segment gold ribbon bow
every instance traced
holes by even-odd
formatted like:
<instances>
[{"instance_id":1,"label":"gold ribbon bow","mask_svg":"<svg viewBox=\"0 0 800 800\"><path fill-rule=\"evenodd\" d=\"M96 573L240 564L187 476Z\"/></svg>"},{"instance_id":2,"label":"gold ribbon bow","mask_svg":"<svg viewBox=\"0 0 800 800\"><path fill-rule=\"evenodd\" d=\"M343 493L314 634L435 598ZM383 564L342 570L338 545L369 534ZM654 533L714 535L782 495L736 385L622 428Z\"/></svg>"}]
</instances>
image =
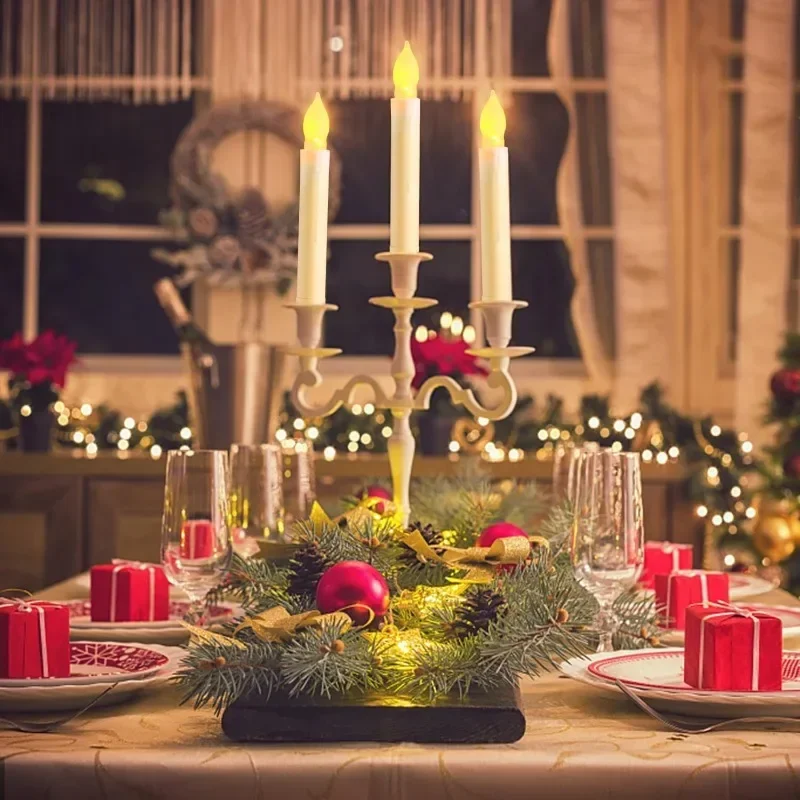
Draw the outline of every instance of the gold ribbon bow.
<instances>
[{"instance_id":1,"label":"gold ribbon bow","mask_svg":"<svg viewBox=\"0 0 800 800\"><path fill-rule=\"evenodd\" d=\"M524 537L520 536L498 539L489 547L471 547L467 548L445 547L438 548L439 552L429 545L418 530L406 534L401 540L404 544L412 549L423 561L428 560L456 569L466 569L467 573L461 580L466 582L489 583L494 576L494 567L503 564L522 564L531 556L534 546L549 548L549 542L541 536Z\"/></svg>"},{"instance_id":2,"label":"gold ribbon bow","mask_svg":"<svg viewBox=\"0 0 800 800\"><path fill-rule=\"evenodd\" d=\"M234 635L245 628L251 628L259 639L266 642L281 642L290 639L294 633L305 628L314 627L322 628L333 625L340 625L343 633L352 627L352 619L343 611L323 614L316 610L309 611L294 615L290 615L283 607L277 606L252 617L243 620L234 631Z\"/></svg>"},{"instance_id":3,"label":"gold ribbon bow","mask_svg":"<svg viewBox=\"0 0 800 800\"><path fill-rule=\"evenodd\" d=\"M350 525L356 526L374 518L374 514L365 505L359 505L354 507L332 519L328 515L319 503L314 501L309 517L313 527L316 529L326 526L339 526L343 521Z\"/></svg>"}]
</instances>

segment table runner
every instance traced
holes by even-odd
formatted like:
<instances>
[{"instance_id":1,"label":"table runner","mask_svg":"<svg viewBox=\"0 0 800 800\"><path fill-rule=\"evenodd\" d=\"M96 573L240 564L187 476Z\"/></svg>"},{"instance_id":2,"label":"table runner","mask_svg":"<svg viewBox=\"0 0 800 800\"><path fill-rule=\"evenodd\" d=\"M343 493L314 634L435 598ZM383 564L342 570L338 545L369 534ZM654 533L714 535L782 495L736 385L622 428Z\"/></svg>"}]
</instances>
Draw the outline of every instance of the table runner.
<instances>
[{"instance_id":1,"label":"table runner","mask_svg":"<svg viewBox=\"0 0 800 800\"><path fill-rule=\"evenodd\" d=\"M520 800L536 797L589 798L740 798L800 797L800 734L737 730L692 737L662 731L657 723L636 710L626 701L552 674L537 681L524 681L522 689L528 732L520 742L509 745L454 746L416 745L235 745L225 740L211 711L179 707L180 693L170 686L135 701L90 713L56 734L41 735L0 732L0 769L6 798L116 798L167 798L171 800L213 798L275 798L281 800L358 800L363 797L384 800ZM68 582L41 594L48 599L80 596ZM780 591L758 600L797 606L797 600Z\"/></svg>"}]
</instances>

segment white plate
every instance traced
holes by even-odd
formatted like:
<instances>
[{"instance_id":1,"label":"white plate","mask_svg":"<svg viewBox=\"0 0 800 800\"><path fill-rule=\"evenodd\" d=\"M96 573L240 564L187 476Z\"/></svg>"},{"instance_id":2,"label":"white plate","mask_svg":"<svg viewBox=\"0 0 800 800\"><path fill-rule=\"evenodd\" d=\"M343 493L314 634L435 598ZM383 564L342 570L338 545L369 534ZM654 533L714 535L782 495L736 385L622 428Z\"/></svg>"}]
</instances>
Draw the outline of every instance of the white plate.
<instances>
[{"instance_id":1,"label":"white plate","mask_svg":"<svg viewBox=\"0 0 800 800\"><path fill-rule=\"evenodd\" d=\"M168 656L151 648L113 642L89 642L71 641L70 675L66 677L52 678L30 678L0 679L0 687L53 686L107 683L130 680L137 680L156 673L168 663Z\"/></svg>"},{"instance_id":2,"label":"white plate","mask_svg":"<svg viewBox=\"0 0 800 800\"><path fill-rule=\"evenodd\" d=\"M763 612L779 618L782 622L784 639L800 635L800 607L775 606L753 603L755 604L737 604L742 608L755 612ZM658 636L659 640L666 645L675 646L683 646L685 638L685 630L670 630L664 629Z\"/></svg>"},{"instance_id":3,"label":"white plate","mask_svg":"<svg viewBox=\"0 0 800 800\"><path fill-rule=\"evenodd\" d=\"M172 619L155 623L149 622L92 622L90 618L90 602L86 600L67 601L72 615L70 621L72 638L83 640L124 642L169 645L177 645L185 643L190 636L181 623L186 604L179 601L171 602L171 608L177 615ZM223 609L228 613L212 617L212 626L236 616L242 610L239 605L223 602L218 608Z\"/></svg>"},{"instance_id":4,"label":"white plate","mask_svg":"<svg viewBox=\"0 0 800 800\"><path fill-rule=\"evenodd\" d=\"M800 717L800 691L764 692L721 692L692 689L647 689L631 685L631 690L657 710L680 715L710 718L732 718L752 716L780 716L796 718ZM562 672L572 678L603 691L623 695L614 683L593 676L589 671L589 664L610 658L608 652L575 658L561 664L560 668ZM618 656L658 652L663 654L678 653L682 669L682 650L668 649L653 650L619 651L614 655ZM789 680L784 685L797 685L800 689L800 681ZM800 654L792 652L796 664L800 664Z\"/></svg>"},{"instance_id":5,"label":"white plate","mask_svg":"<svg viewBox=\"0 0 800 800\"><path fill-rule=\"evenodd\" d=\"M771 591L776 588L772 583L755 575L743 573L729 573L729 596L731 601L735 601L760 595Z\"/></svg>"},{"instance_id":6,"label":"white plate","mask_svg":"<svg viewBox=\"0 0 800 800\"><path fill-rule=\"evenodd\" d=\"M67 601L70 611L70 627L76 629L89 628L98 630L122 628L129 629L148 629L152 630L170 628L181 628L181 622L190 608L189 602L170 600L169 619L153 621L110 622L92 621L91 616L91 602L87 599ZM210 607L209 623L219 623L231 618L235 608L234 604L224 603Z\"/></svg>"},{"instance_id":7,"label":"white plate","mask_svg":"<svg viewBox=\"0 0 800 800\"><path fill-rule=\"evenodd\" d=\"M108 687L108 683L85 683L69 685L51 685L48 681L47 685L0 687L0 712L43 712L77 710L87 705ZM106 706L122 702L140 693L162 686L175 674L186 651L181 648L147 644L147 649L154 650L167 656L168 660L164 667L152 675L135 680L122 681L97 702L97 706Z\"/></svg>"}]
</instances>

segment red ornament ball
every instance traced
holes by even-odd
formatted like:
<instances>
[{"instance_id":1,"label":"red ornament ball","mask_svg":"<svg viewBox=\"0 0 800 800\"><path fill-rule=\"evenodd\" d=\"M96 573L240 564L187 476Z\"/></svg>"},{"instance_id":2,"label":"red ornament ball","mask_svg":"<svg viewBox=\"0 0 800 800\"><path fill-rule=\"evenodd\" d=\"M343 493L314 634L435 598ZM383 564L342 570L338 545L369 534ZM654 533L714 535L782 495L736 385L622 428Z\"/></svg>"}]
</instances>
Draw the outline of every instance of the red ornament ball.
<instances>
[{"instance_id":1,"label":"red ornament ball","mask_svg":"<svg viewBox=\"0 0 800 800\"><path fill-rule=\"evenodd\" d=\"M527 539L528 535L524 530L513 524L505 522L499 522L491 525L484 529L478 537L476 543L477 547L490 547L496 540L506 538L521 536ZM508 572L513 571L517 566L513 564L503 564L496 568Z\"/></svg>"},{"instance_id":2,"label":"red ornament ball","mask_svg":"<svg viewBox=\"0 0 800 800\"><path fill-rule=\"evenodd\" d=\"M783 470L785 476L791 479L796 479L800 478L800 454L796 454L789 457L784 461Z\"/></svg>"},{"instance_id":3,"label":"red ornament ball","mask_svg":"<svg viewBox=\"0 0 800 800\"><path fill-rule=\"evenodd\" d=\"M316 594L316 602L318 610L323 613L331 613L344 610L357 625L364 625L370 622L370 609L376 618L382 618L389 609L390 593L388 585L381 573L369 564L358 561L345 561L333 565L324 572L318 584Z\"/></svg>"},{"instance_id":4,"label":"red ornament ball","mask_svg":"<svg viewBox=\"0 0 800 800\"><path fill-rule=\"evenodd\" d=\"M365 488L362 493L362 499L369 498L377 498L391 501L393 498L392 493L387 489L379 485L370 485ZM371 507L377 514L385 514L388 505L382 502L378 502Z\"/></svg>"},{"instance_id":5,"label":"red ornament ball","mask_svg":"<svg viewBox=\"0 0 800 800\"><path fill-rule=\"evenodd\" d=\"M776 398L785 399L791 399L800 396L800 370L794 369L783 368L774 373L770 381L770 388L772 393Z\"/></svg>"}]
</instances>

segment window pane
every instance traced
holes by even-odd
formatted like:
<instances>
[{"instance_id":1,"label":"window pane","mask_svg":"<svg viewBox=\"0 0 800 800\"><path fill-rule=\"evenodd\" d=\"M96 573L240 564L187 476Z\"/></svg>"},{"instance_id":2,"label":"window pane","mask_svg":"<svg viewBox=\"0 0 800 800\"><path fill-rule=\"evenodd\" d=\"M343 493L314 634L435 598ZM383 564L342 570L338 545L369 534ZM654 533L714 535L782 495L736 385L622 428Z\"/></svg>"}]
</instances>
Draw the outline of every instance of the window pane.
<instances>
[{"instance_id":1,"label":"window pane","mask_svg":"<svg viewBox=\"0 0 800 800\"><path fill-rule=\"evenodd\" d=\"M534 356L542 358L579 358L579 349L570 314L570 303L574 287L567 250L561 240L543 240L539 241L512 241L512 251L514 298L527 301L530 305L514 314L512 344L522 346L533 346L537 348Z\"/></svg>"},{"instance_id":2,"label":"window pane","mask_svg":"<svg viewBox=\"0 0 800 800\"><path fill-rule=\"evenodd\" d=\"M27 137L27 102L20 100L0 100L0 123L2 130L0 152L0 221L19 222L25 220Z\"/></svg>"},{"instance_id":3,"label":"window pane","mask_svg":"<svg viewBox=\"0 0 800 800\"><path fill-rule=\"evenodd\" d=\"M549 67L547 59L547 38L550 20L552 0L514 0L512 16L512 73L518 76L549 76Z\"/></svg>"},{"instance_id":4,"label":"window pane","mask_svg":"<svg viewBox=\"0 0 800 800\"><path fill-rule=\"evenodd\" d=\"M733 92L728 95L729 124L730 146L729 144L730 164L729 224L738 226L741 222L741 199L740 194L741 186L742 148L742 118L743 100L741 92Z\"/></svg>"},{"instance_id":5,"label":"window pane","mask_svg":"<svg viewBox=\"0 0 800 800\"><path fill-rule=\"evenodd\" d=\"M608 130L607 98L605 94L590 93L576 95L576 104L578 135L578 149L584 223L589 226L610 226L612 222L611 184Z\"/></svg>"},{"instance_id":6,"label":"window pane","mask_svg":"<svg viewBox=\"0 0 800 800\"><path fill-rule=\"evenodd\" d=\"M20 239L10 239L0 238L0 340L6 339L22 329L24 278L24 241Z\"/></svg>"},{"instance_id":7,"label":"window pane","mask_svg":"<svg viewBox=\"0 0 800 800\"><path fill-rule=\"evenodd\" d=\"M382 99L356 99L331 102L331 142L341 156L343 168L341 206L335 222L339 224L376 224L389 222L390 148L390 104ZM421 185L420 212L421 222L429 224L468 223L470 218L472 125L469 102L444 100L436 101L427 100L422 103L421 120Z\"/></svg>"},{"instance_id":8,"label":"window pane","mask_svg":"<svg viewBox=\"0 0 800 800\"><path fill-rule=\"evenodd\" d=\"M333 241L331 245L331 255L327 275L327 300L340 306L339 312L329 312L325 318L325 345L342 348L346 355L389 355L393 353L393 317L390 311L370 305L368 301L371 296L391 296L389 265L373 260L376 253L387 249L386 241ZM424 324L437 328L440 312L448 310L467 319L470 296L470 243L457 241L421 242L421 249L433 253L434 260L420 265L418 295L438 299L440 306L414 313L414 325Z\"/></svg>"},{"instance_id":9,"label":"window pane","mask_svg":"<svg viewBox=\"0 0 800 800\"><path fill-rule=\"evenodd\" d=\"M571 55L574 76L580 78L605 78L605 42L604 19L604 4L595 0L571 0L569 10Z\"/></svg>"},{"instance_id":10,"label":"window pane","mask_svg":"<svg viewBox=\"0 0 800 800\"><path fill-rule=\"evenodd\" d=\"M507 108L508 122L506 141L509 148L511 212L512 223L552 225L558 223L556 205L556 179L560 162L565 148L569 122L567 111L555 94L514 94L511 108Z\"/></svg>"},{"instance_id":11,"label":"window pane","mask_svg":"<svg viewBox=\"0 0 800 800\"><path fill-rule=\"evenodd\" d=\"M88 240L42 240L40 266L40 327L53 329L66 334L77 341L79 352L86 354L112 353L129 354L174 354L178 352L177 338L166 316L155 297L152 287L159 278L172 274L169 268L153 260L150 250L164 243ZM189 304L188 292L183 299Z\"/></svg>"},{"instance_id":12,"label":"window pane","mask_svg":"<svg viewBox=\"0 0 800 800\"><path fill-rule=\"evenodd\" d=\"M42 106L42 221L51 222L157 224L158 212L169 205L170 155L179 135L192 118L193 101L163 104L126 105L121 103L47 102Z\"/></svg>"}]
</instances>

